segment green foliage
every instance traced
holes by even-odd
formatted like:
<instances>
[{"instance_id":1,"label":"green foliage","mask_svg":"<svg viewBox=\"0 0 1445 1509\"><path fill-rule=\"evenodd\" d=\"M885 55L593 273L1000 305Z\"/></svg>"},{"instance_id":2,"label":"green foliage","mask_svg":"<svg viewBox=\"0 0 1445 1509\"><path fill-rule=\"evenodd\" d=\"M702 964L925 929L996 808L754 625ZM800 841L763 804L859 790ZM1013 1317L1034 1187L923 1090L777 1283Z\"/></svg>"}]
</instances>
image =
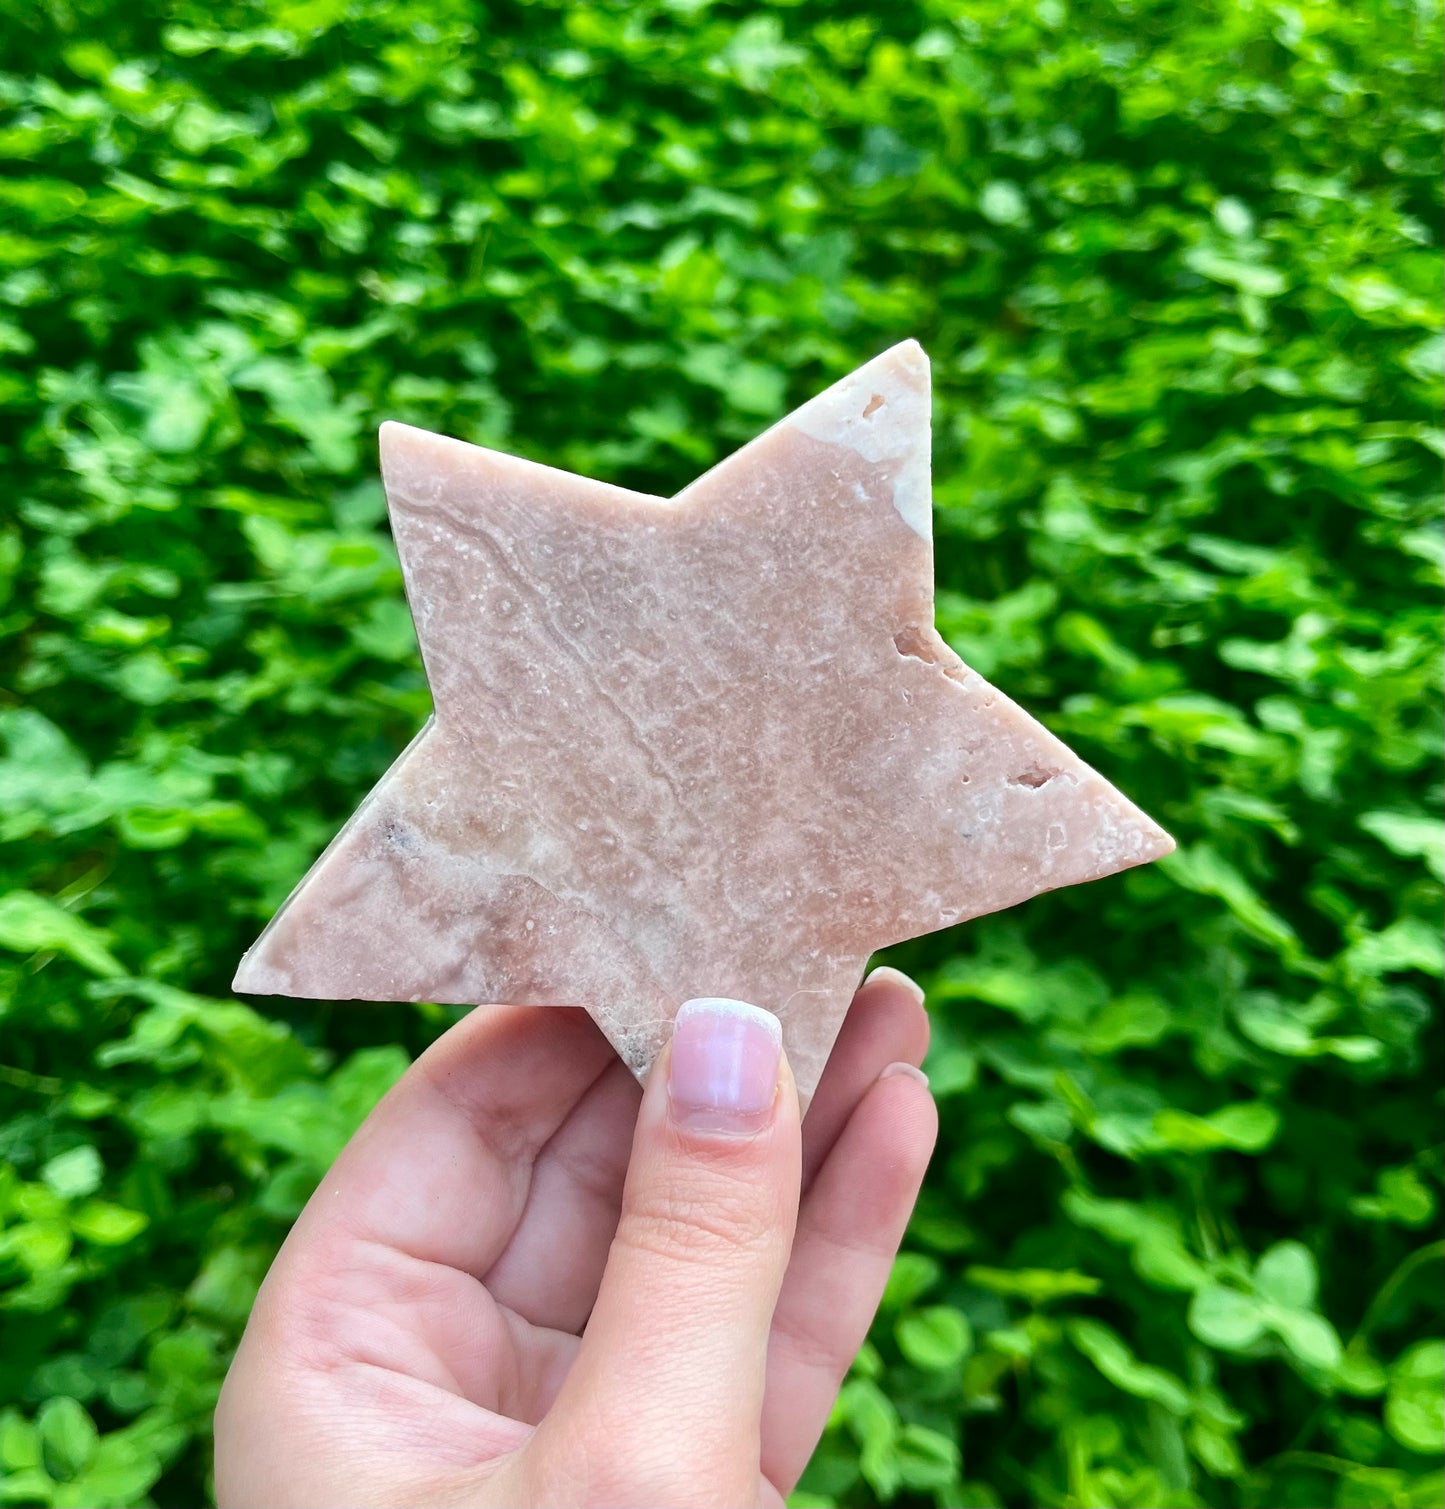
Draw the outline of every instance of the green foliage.
<instances>
[{"instance_id":1,"label":"green foliage","mask_svg":"<svg viewBox=\"0 0 1445 1509\"><path fill-rule=\"evenodd\" d=\"M701 0L0 0L0 456L10 483L0 533L0 1501L61 1506L200 1502L210 1407L256 1286L279 1239L350 1130L449 1012L225 1000L236 956L428 710L375 469L375 426L392 417L663 493L892 340L919 336L935 358L939 627L969 661L1035 710L1179 836L1173 860L897 951L930 987L944 1140L883 1309L797 1499L798 1504L1420 1506L1442 1502L1438 1095L1441 946L1439 8L1410 0L898 0L747 7Z\"/></svg>"}]
</instances>

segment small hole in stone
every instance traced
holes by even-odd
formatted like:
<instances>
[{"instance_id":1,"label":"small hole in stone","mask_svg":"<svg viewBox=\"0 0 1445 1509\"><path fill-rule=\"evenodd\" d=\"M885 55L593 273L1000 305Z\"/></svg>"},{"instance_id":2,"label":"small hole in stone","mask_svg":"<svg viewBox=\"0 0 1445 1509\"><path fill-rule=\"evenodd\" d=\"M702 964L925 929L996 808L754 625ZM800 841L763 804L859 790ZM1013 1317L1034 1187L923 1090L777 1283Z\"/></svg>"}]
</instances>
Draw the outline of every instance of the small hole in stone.
<instances>
[{"instance_id":1,"label":"small hole in stone","mask_svg":"<svg viewBox=\"0 0 1445 1509\"><path fill-rule=\"evenodd\" d=\"M1017 774L1009 779L1009 784L1037 790L1063 773L1058 769L1033 767Z\"/></svg>"},{"instance_id":2,"label":"small hole in stone","mask_svg":"<svg viewBox=\"0 0 1445 1509\"><path fill-rule=\"evenodd\" d=\"M930 663L934 663L935 657L924 631L917 625L908 625L896 632L893 638L895 648L901 656L918 659Z\"/></svg>"},{"instance_id":3,"label":"small hole in stone","mask_svg":"<svg viewBox=\"0 0 1445 1509\"><path fill-rule=\"evenodd\" d=\"M916 659L933 666L951 679L962 681L966 673L964 667L947 652L947 647L934 631L915 625L906 625L892 636L896 652L903 657Z\"/></svg>"},{"instance_id":4,"label":"small hole in stone","mask_svg":"<svg viewBox=\"0 0 1445 1509\"><path fill-rule=\"evenodd\" d=\"M862 418L869 418L879 409L885 406L886 401L882 395L874 393L862 413Z\"/></svg>"}]
</instances>

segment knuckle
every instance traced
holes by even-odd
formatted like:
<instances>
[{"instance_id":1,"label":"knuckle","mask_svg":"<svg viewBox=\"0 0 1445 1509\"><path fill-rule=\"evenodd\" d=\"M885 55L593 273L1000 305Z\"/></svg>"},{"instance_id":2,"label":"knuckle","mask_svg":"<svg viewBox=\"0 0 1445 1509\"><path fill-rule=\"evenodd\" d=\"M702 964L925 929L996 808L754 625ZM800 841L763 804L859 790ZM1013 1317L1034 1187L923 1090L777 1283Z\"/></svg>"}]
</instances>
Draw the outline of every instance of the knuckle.
<instances>
[{"instance_id":1,"label":"knuckle","mask_svg":"<svg viewBox=\"0 0 1445 1509\"><path fill-rule=\"evenodd\" d=\"M726 1177L667 1187L656 1186L635 1194L627 1202L616 1238L625 1245L675 1262L706 1264L724 1255L762 1254L775 1244L779 1223L774 1201L742 1179Z\"/></svg>"}]
</instances>

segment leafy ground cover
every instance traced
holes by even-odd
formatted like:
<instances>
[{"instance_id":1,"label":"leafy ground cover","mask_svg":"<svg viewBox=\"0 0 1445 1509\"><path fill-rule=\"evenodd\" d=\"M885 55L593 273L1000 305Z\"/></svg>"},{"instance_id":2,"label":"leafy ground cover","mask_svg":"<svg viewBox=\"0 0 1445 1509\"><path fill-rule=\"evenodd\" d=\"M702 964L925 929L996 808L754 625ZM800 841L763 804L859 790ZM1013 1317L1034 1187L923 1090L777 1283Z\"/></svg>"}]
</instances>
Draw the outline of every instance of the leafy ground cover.
<instances>
[{"instance_id":1,"label":"leafy ground cover","mask_svg":"<svg viewBox=\"0 0 1445 1509\"><path fill-rule=\"evenodd\" d=\"M207 1492L209 1410L259 1277L292 1216L359 1118L450 1013L228 999L240 949L428 710L375 471L375 426L388 416L665 493L858 361L911 333L935 358L939 626L964 657L1040 714L1180 837L1172 861L897 951L930 988L944 1140L885 1303L798 1499L799 1504L1422 1506L1442 1503L1440 907L1440 12L1405 0L904 0L741 6L698 0L0 0L0 648L0 1501L44 1505L197 1504Z\"/></svg>"}]
</instances>

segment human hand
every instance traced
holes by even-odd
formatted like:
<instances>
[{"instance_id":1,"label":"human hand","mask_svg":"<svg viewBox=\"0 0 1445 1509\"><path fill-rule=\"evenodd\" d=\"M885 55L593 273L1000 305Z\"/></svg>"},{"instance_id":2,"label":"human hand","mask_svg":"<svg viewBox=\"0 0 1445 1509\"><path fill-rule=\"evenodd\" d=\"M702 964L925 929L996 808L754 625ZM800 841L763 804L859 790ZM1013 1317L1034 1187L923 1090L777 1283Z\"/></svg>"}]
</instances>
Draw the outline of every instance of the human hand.
<instances>
[{"instance_id":1,"label":"human hand","mask_svg":"<svg viewBox=\"0 0 1445 1509\"><path fill-rule=\"evenodd\" d=\"M303 1211L263 1285L216 1411L216 1493L221 1506L716 1506L781 1505L806 1464L876 1308L935 1140L937 1114L920 1073L929 1027L917 987L890 969L864 982L847 1019L803 1128L787 1059L777 1062L774 1019L755 1009L685 1012L644 1093L584 1012L563 1008L478 1008L422 1056L362 1125Z\"/></svg>"}]
</instances>

